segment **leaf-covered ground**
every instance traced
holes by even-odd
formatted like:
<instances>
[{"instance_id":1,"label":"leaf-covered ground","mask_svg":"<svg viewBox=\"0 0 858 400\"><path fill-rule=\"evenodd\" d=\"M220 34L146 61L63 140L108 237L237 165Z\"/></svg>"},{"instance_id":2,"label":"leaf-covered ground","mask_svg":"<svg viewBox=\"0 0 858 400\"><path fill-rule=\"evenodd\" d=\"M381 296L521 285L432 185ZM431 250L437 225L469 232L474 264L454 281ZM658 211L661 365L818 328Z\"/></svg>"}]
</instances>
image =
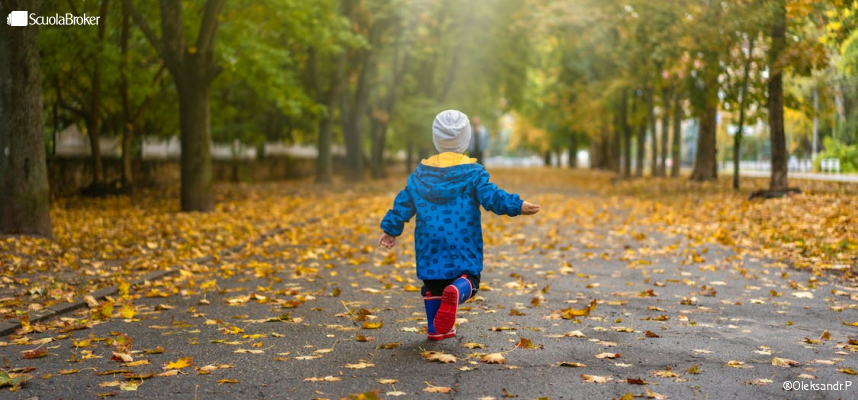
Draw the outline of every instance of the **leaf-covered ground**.
<instances>
[{"instance_id":1,"label":"leaf-covered ground","mask_svg":"<svg viewBox=\"0 0 858 400\"><path fill-rule=\"evenodd\" d=\"M541 213L529 218L484 217L487 256L481 293L461 310L458 337L437 343L425 342L425 319L413 262L411 228L390 252L375 247L378 223L404 181L403 177L377 183L316 188L306 182L220 187L218 211L209 215L177 214L168 192L129 199L65 200L53 210L56 242L11 238L3 240L3 316L22 320L23 330L0 341L4 362L0 385L16 389L13 398L56 397L72 391L87 399L97 396L187 398L333 398L375 391L380 398L453 396L457 398L707 398L849 398L841 391L783 392L782 381L825 383L852 382L858 345L858 289L849 275L856 266L856 199L850 187L812 189L812 194L765 202L748 202L746 193L734 194L723 183L700 186L682 182L644 180L611 184L609 175L560 171L495 171L494 180L544 207ZM79 295L104 285L119 285L120 293L104 300L88 299L89 307L56 320L29 324L25 312ZM182 270L168 279L130 286L136 276L168 265ZM254 244L198 264L188 261L206 254L215 254L239 243ZM287 228L259 242L256 238L277 228Z\"/></svg>"}]
</instances>

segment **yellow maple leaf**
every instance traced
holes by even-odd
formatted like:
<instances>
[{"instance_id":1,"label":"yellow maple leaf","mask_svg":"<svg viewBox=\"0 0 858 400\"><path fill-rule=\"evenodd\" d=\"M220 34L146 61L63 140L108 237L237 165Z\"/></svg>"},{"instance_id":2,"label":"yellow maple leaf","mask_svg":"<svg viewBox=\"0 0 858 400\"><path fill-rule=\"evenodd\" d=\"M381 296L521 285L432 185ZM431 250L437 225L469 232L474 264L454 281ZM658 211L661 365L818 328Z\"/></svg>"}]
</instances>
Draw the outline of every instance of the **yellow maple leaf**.
<instances>
[{"instance_id":1,"label":"yellow maple leaf","mask_svg":"<svg viewBox=\"0 0 858 400\"><path fill-rule=\"evenodd\" d=\"M126 303L121 306L119 312L121 316L125 319L133 319L136 314L136 311L133 304L129 302L130 303Z\"/></svg>"},{"instance_id":2,"label":"yellow maple leaf","mask_svg":"<svg viewBox=\"0 0 858 400\"><path fill-rule=\"evenodd\" d=\"M173 362L164 363L163 368L164 370L168 370L181 369L186 368L193 365L193 357L180 357L177 361Z\"/></svg>"}]
</instances>

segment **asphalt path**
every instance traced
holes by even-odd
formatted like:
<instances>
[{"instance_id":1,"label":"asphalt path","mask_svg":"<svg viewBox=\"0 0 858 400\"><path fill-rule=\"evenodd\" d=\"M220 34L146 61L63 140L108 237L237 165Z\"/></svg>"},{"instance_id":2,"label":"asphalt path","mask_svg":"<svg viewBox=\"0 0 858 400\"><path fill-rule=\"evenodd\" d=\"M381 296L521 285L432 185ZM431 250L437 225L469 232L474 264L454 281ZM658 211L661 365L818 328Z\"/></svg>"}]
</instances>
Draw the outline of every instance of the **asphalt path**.
<instances>
[{"instance_id":1,"label":"asphalt path","mask_svg":"<svg viewBox=\"0 0 858 400\"><path fill-rule=\"evenodd\" d=\"M117 318L72 333L69 339L47 343L48 356L27 360L19 353L33 346L0 346L0 357L12 368L32 368L33 379L14 392L0 391L2 399L90 399L99 397L162 399L290 399L335 398L377 390L379 398L489 398L612 399L630 395L636 398L711 399L858 399L856 346L848 341L858 336L856 304L858 288L845 286L835 275L813 275L764 258L735 251L665 227L639 226L625 222L624 209L600 209L607 214L596 226L577 216L544 215L528 219L484 216L488 239L482 291L461 309L457 337L437 342L425 341L422 299L414 289L412 242L405 238L391 255L377 249L350 257L323 254L332 247L310 249L275 237L234 257L209 263L245 263L242 272L217 282L218 290L188 296L144 297L157 283L135 289L136 318L127 321ZM164 347L162 354L133 353L134 360L150 360L149 364L127 368L110 359L112 347L95 340L91 347L74 348L74 340L113 338L119 333L132 337L134 351ZM194 363L174 376L127 380L121 373L97 375L106 371L124 369L140 374L163 372L162 365L190 356ZM354 250L373 246L378 231L373 227L355 232ZM251 263L267 262L280 267L272 276L257 277ZM586 308L593 299L598 303L589 315L565 320L563 310ZM456 362L444 363L424 359L426 350L455 355ZM487 364L479 359L489 353L502 353L505 364ZM101 385L107 382L134 383L137 389ZM58 336L57 331L30 335L32 340ZM555 196L593 196L569 189ZM803 390L784 390L784 382L797 382ZM372 313L363 321L355 321L362 308ZM85 309L62 317L81 318L89 312ZM365 329L363 324L382 321L380 329ZM223 365L203 375L196 368ZM102 358L84 359L85 349Z\"/></svg>"}]
</instances>

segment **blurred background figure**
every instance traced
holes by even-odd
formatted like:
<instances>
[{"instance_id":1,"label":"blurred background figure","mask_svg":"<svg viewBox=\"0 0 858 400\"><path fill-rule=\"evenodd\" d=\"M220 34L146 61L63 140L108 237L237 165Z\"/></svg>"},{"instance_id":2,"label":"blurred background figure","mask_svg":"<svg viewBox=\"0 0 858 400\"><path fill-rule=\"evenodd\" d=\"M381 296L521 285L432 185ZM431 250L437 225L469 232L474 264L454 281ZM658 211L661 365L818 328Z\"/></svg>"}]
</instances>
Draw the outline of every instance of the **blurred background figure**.
<instances>
[{"instance_id":1,"label":"blurred background figure","mask_svg":"<svg viewBox=\"0 0 858 400\"><path fill-rule=\"evenodd\" d=\"M480 118L478 115L471 118L472 133L473 132L469 149L469 153L472 157L477 159L477 163L482 164L485 156L486 150L489 146L489 136L486 128L481 125Z\"/></svg>"}]
</instances>

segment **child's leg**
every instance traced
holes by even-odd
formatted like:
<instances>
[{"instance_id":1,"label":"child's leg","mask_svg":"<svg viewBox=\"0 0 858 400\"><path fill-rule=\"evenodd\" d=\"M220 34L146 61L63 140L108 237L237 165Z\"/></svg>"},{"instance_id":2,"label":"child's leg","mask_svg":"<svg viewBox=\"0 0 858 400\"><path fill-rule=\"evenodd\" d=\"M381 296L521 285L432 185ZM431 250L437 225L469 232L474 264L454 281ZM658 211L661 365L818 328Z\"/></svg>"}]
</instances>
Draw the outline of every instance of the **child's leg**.
<instances>
[{"instance_id":1,"label":"child's leg","mask_svg":"<svg viewBox=\"0 0 858 400\"><path fill-rule=\"evenodd\" d=\"M480 276L464 274L462 276L453 280L449 285L445 287L441 296L441 303L434 320L434 328L437 333L441 333L452 332L457 318L458 306L466 301L478 292Z\"/></svg>"},{"instance_id":2,"label":"child's leg","mask_svg":"<svg viewBox=\"0 0 858 400\"><path fill-rule=\"evenodd\" d=\"M446 286L452 281L450 280L426 280L421 291L424 297L424 303L427 319L427 340L440 340L455 336L455 329L445 333L438 333L434 327L434 320L437 312L441 304L441 294Z\"/></svg>"}]
</instances>

